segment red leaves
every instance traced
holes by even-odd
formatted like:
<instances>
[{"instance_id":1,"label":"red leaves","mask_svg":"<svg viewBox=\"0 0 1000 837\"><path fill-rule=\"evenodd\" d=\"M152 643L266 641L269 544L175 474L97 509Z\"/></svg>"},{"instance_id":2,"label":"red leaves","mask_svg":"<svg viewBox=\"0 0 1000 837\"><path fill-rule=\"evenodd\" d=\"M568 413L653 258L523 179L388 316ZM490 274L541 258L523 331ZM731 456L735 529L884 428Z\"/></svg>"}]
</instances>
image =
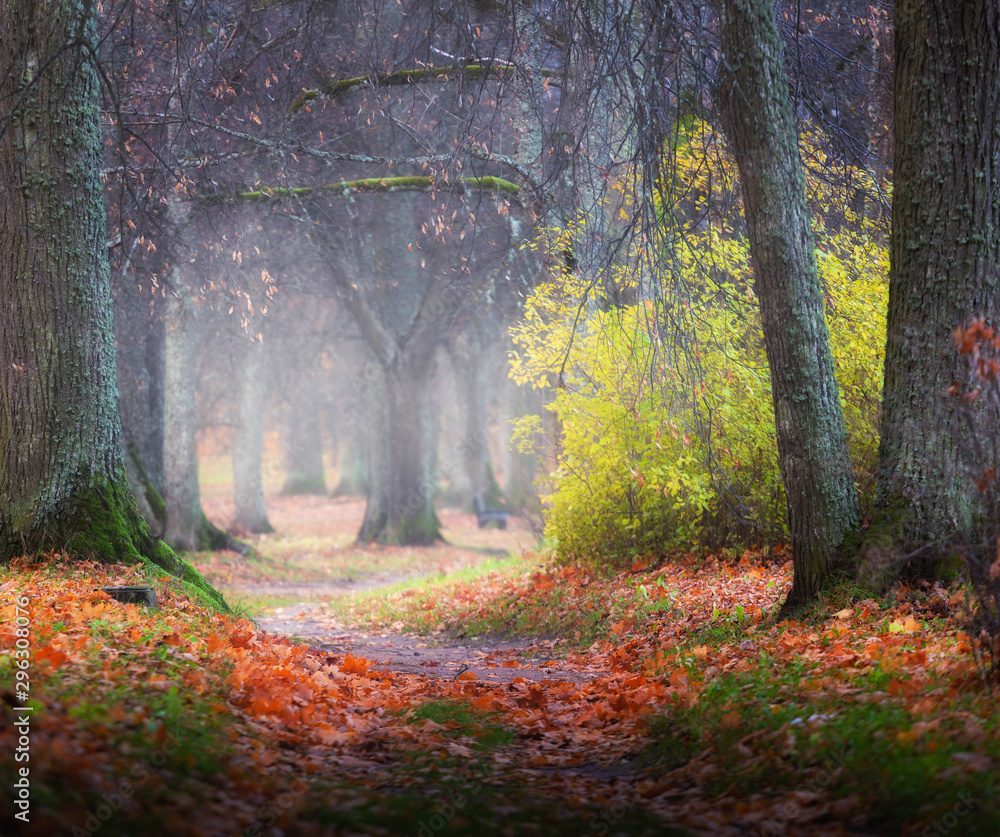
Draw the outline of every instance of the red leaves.
<instances>
[{"instance_id":1,"label":"red leaves","mask_svg":"<svg viewBox=\"0 0 1000 837\"><path fill-rule=\"evenodd\" d=\"M980 343L990 341L994 336L994 330L986 326L985 319L979 318L971 321L966 328L958 327L953 333L953 338L959 354L971 353L978 347ZM1000 349L1000 343L995 347Z\"/></svg>"},{"instance_id":2,"label":"red leaves","mask_svg":"<svg viewBox=\"0 0 1000 837\"><path fill-rule=\"evenodd\" d=\"M973 319L966 328L959 327L952 334L959 355L971 355L971 370L973 377L984 383L989 383L995 380L1000 373L1000 359L993 355L1000 350L1000 337L993 328L986 327L984 319ZM962 396L962 400L968 402L975 401L979 394L979 389L972 388ZM946 394L954 396L960 394L961 388L957 382L953 382L946 390Z\"/></svg>"},{"instance_id":3,"label":"red leaves","mask_svg":"<svg viewBox=\"0 0 1000 837\"><path fill-rule=\"evenodd\" d=\"M545 693L541 685L533 684L528 689L527 694L523 697L516 698L516 703L519 707L527 709L544 709L547 701Z\"/></svg>"},{"instance_id":4,"label":"red leaves","mask_svg":"<svg viewBox=\"0 0 1000 837\"><path fill-rule=\"evenodd\" d=\"M70 660L70 657L62 651L50 645L43 645L36 648L34 654L34 663L41 666L48 665L52 671L58 670L62 664Z\"/></svg>"}]
</instances>

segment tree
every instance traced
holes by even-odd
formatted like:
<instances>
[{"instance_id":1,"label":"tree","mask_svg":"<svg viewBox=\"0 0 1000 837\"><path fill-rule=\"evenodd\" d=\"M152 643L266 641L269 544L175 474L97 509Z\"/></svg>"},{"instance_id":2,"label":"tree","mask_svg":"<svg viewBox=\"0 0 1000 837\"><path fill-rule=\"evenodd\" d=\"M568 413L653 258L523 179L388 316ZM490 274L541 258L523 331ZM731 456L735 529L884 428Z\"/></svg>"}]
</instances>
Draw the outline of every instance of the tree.
<instances>
[{"instance_id":1,"label":"tree","mask_svg":"<svg viewBox=\"0 0 1000 837\"><path fill-rule=\"evenodd\" d=\"M997 464L1000 418L996 400L990 399L970 426L942 399L942 392L965 377L964 362L953 349L951 334L974 317L995 317L1000 305L1000 9L994 0L951 3L946 0L897 0L895 11L896 37L895 130L893 220L881 450L880 508L864 536L862 576L877 587L889 582L909 556L917 554L931 562L947 557L952 538L966 545L980 544L989 529L982 493L972 487L984 467ZM967 462L969 452L980 449L987 461Z\"/></svg>"},{"instance_id":2,"label":"tree","mask_svg":"<svg viewBox=\"0 0 1000 837\"><path fill-rule=\"evenodd\" d=\"M859 512L817 270L814 244L805 200L803 175L784 66L783 49L775 24L773 3L768 0L722 0L720 21L723 51L724 99L729 104L727 134L739 165L756 291L759 298L771 379L780 467L784 484L795 573L787 604L798 604L815 596L831 568L846 534L858 527Z\"/></svg>"},{"instance_id":3,"label":"tree","mask_svg":"<svg viewBox=\"0 0 1000 837\"><path fill-rule=\"evenodd\" d=\"M99 76L95 62L95 28L90 5L76 0L46 0L30 4L5 3L0 8L0 102L4 103L0 133L0 317L3 346L0 368L0 558L55 547L102 560L149 561L207 587L199 575L149 532L129 491L122 455L101 165L101 134L98 107Z\"/></svg>"},{"instance_id":4,"label":"tree","mask_svg":"<svg viewBox=\"0 0 1000 837\"><path fill-rule=\"evenodd\" d=\"M132 281L115 283L113 276L112 283L115 317L115 337L118 374L119 408L121 416L126 471L132 492L140 512L154 534L162 537L165 531L166 511L163 499L163 409L164 405L163 378L164 321L159 312L151 312L148 302L139 293Z\"/></svg>"},{"instance_id":5,"label":"tree","mask_svg":"<svg viewBox=\"0 0 1000 837\"><path fill-rule=\"evenodd\" d=\"M263 491L262 458L267 390L264 342L259 339L250 341L240 340L242 350L238 359L239 394L238 398L237 419L232 448L232 455L236 511L232 525L234 529L248 533L269 533L275 531L267 517Z\"/></svg>"}]
</instances>

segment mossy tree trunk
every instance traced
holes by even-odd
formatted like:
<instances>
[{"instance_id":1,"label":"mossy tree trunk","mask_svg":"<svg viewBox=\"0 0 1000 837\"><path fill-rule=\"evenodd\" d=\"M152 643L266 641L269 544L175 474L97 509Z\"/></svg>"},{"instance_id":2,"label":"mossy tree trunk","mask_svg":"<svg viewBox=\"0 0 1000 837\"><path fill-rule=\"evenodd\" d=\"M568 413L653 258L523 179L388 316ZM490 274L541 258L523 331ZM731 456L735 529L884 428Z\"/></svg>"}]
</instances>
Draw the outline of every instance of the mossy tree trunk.
<instances>
[{"instance_id":1,"label":"mossy tree trunk","mask_svg":"<svg viewBox=\"0 0 1000 837\"><path fill-rule=\"evenodd\" d=\"M236 511L232 525L238 531L255 534L273 532L273 528L267 518L263 489L262 460L267 389L264 344L258 339L245 346L239 372L238 420L232 448L232 454Z\"/></svg>"},{"instance_id":2,"label":"mossy tree trunk","mask_svg":"<svg viewBox=\"0 0 1000 837\"><path fill-rule=\"evenodd\" d=\"M40 0L34 3L0 3L0 101L15 109L5 114L0 148L0 320L0 558L57 547L104 561L148 561L213 591L152 534L138 512L127 483L122 453L103 189L101 180L102 154L98 101L99 77L91 59L96 45L90 5L74 0Z\"/></svg>"},{"instance_id":3,"label":"mossy tree trunk","mask_svg":"<svg viewBox=\"0 0 1000 837\"><path fill-rule=\"evenodd\" d=\"M861 578L876 588L890 582L908 554L919 551L926 571L944 557L953 538L970 546L983 540L991 522L985 519L983 496L973 485L984 468L997 465L1000 416L996 398L979 399L972 424L965 424L942 391L968 377L968 363L957 355L951 334L974 317L984 317L996 328L1000 309L1000 6L993 0L953 3L948 0L900 0L896 3L895 144L892 237L881 447L880 506L865 536ZM983 461L968 461L977 449Z\"/></svg>"},{"instance_id":4,"label":"mossy tree trunk","mask_svg":"<svg viewBox=\"0 0 1000 837\"><path fill-rule=\"evenodd\" d=\"M766 351L770 367L780 467L785 488L795 579L786 604L793 605L815 597L831 568L846 535L858 526L860 515L836 380L804 191L805 186L784 65L783 46L776 28L774 5L770 0L720 0L725 96L728 100L728 137L738 162L757 294L760 304Z\"/></svg>"}]
</instances>

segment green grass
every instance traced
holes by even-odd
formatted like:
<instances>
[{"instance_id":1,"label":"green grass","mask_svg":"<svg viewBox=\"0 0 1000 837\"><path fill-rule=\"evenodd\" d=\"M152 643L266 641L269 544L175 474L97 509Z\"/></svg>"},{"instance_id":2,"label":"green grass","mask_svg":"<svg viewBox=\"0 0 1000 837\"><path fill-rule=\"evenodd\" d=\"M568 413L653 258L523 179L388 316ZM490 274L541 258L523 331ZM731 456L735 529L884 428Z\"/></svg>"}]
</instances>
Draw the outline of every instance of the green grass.
<instances>
[{"instance_id":1,"label":"green grass","mask_svg":"<svg viewBox=\"0 0 1000 837\"><path fill-rule=\"evenodd\" d=\"M277 594L259 595L237 591L226 592L226 597L237 617L246 618L256 620L270 609L290 606L303 601L303 596L291 594Z\"/></svg>"},{"instance_id":2,"label":"green grass","mask_svg":"<svg viewBox=\"0 0 1000 837\"><path fill-rule=\"evenodd\" d=\"M537 559L520 556L502 558L490 558L475 566L460 569L447 575L438 574L406 579L384 587L331 601L331 612L339 617L383 624L402 622L405 629L420 633L428 633L436 628L442 614L420 608L422 603L445 604L463 586L482 581L495 573L497 582L512 579L537 567Z\"/></svg>"},{"instance_id":3,"label":"green grass","mask_svg":"<svg viewBox=\"0 0 1000 837\"><path fill-rule=\"evenodd\" d=\"M450 737L474 739L476 749L485 751L498 749L513 744L516 739L516 731L497 723L497 713L472 710L466 702L450 700L427 700L407 712L407 723L417 723L428 720L445 727L441 734Z\"/></svg>"},{"instance_id":4,"label":"green grass","mask_svg":"<svg viewBox=\"0 0 1000 837\"><path fill-rule=\"evenodd\" d=\"M763 659L750 671L720 676L705 687L695 705L662 714L651 721L651 741L642 754L643 764L666 771L679 767L709 747L717 753L734 753L749 738L752 756L716 759L723 769L706 786L708 793L752 793L800 790L831 790L835 797L857 796L872 813L866 825L880 833L896 833L904 825L946 815L966 794L982 801L960 821L962 835L1000 834L1000 816L995 801L1000 781L993 770L983 773L964 772L955 756L971 748L962 737L965 723L952 712L940 726L909 740L914 723L920 720L897 701L888 700L886 689L893 680L905 680L907 676L875 666L850 681L856 693L808 688L812 667L802 663ZM987 738L986 751L993 760L1000 760L997 718L991 714L980 721ZM927 689L945 685L932 682Z\"/></svg>"},{"instance_id":5,"label":"green grass","mask_svg":"<svg viewBox=\"0 0 1000 837\"><path fill-rule=\"evenodd\" d=\"M516 591L495 599L490 609L461 621L459 636L548 637L566 637L583 648L605 633L605 619L602 613L601 598L598 592L585 596L583 600L568 601L565 592L557 587L528 597Z\"/></svg>"},{"instance_id":6,"label":"green grass","mask_svg":"<svg viewBox=\"0 0 1000 837\"><path fill-rule=\"evenodd\" d=\"M632 837L685 837L687 831L667 826L658 818L637 808L614 807L609 810L547 798L529 788L495 787L490 777L462 781L454 779L428 787L423 793L384 794L370 804L349 808L332 803L327 805L310 804L296 815L298 821L313 821L338 833L408 837L480 837L484 835L543 835L547 837L571 837L614 834Z\"/></svg>"}]
</instances>

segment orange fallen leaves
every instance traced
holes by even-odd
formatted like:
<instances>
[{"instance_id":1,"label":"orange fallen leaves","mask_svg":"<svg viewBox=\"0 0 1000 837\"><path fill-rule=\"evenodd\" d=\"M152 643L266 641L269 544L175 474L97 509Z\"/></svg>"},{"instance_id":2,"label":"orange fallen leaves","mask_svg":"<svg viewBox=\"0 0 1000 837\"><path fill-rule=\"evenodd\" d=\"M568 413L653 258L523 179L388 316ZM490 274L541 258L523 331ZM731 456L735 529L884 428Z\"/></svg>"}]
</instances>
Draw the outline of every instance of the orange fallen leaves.
<instances>
[{"instance_id":1,"label":"orange fallen leaves","mask_svg":"<svg viewBox=\"0 0 1000 837\"><path fill-rule=\"evenodd\" d=\"M622 613L608 623L608 633L588 649L535 666L510 657L500 660L501 669L519 669L511 682L493 682L468 670L453 679L443 666L419 674L376 670L378 663L352 654L334 655L263 632L246 620L231 622L188 606L180 610L175 596L164 592L159 613L94 597L92 587L129 576L126 568L93 567L89 576L59 582L39 576L24 585L31 595L36 671L92 680L93 688L130 688L138 694L176 691L216 698L220 709L241 721L236 752L259 773L289 766L303 774L354 773L370 783L394 752L435 753L468 763L478 757L473 739L453 737L450 726L433 722L409 723L410 710L428 700L460 700L515 730L517 756L497 755L505 770L533 769L531 781L594 788L597 784L553 770L596 763L619 765L642 745L649 713L696 705L713 677L751 667L763 653L773 660L808 660L812 665L800 689L849 696L851 675L876 661L894 674L881 697L907 707L912 726L893 734L900 745L923 745L946 730L968 742L969 757L954 758L950 769L974 774L990 765L972 750L987 732L973 717L941 719L946 695L925 695L926 669L951 665L961 638L942 651L942 640L910 613L880 611L876 605L860 605L831 614L820 629L796 623L764 623L763 606L771 604L769 582L788 574L753 564L753 573L713 573L710 566L645 568L664 583L646 584L652 590L669 588L676 602L669 614ZM60 731L64 740L42 739L61 760L90 759L87 769L112 755L109 743L74 721L65 720ZM713 621L713 611L730 612L742 596L750 625L744 634L711 646L688 641ZM737 704L720 715L720 728L741 740L727 757L759 758L761 738L752 728L752 713ZM571 602L576 591L595 587L595 580L577 567L533 575L525 589L543 592L557 582ZM696 814L710 823L715 809L765 817L771 801L730 800L724 805L703 805ZM706 751L684 769L695 788L718 772L717 754ZM803 816L832 816L834 801L821 795L797 798ZM641 787L649 804L677 791L676 785L651 781ZM111 720L126 725L141 713L125 706ZM7 649L15 636L6 624L0 626L0 640ZM113 662L127 652L132 660L127 667ZM784 740L776 736L772 746L780 753Z\"/></svg>"},{"instance_id":2,"label":"orange fallen leaves","mask_svg":"<svg viewBox=\"0 0 1000 837\"><path fill-rule=\"evenodd\" d=\"M340 671L346 674L362 675L366 673L370 667L371 663L363 657L356 657L348 652L340 665Z\"/></svg>"}]
</instances>

